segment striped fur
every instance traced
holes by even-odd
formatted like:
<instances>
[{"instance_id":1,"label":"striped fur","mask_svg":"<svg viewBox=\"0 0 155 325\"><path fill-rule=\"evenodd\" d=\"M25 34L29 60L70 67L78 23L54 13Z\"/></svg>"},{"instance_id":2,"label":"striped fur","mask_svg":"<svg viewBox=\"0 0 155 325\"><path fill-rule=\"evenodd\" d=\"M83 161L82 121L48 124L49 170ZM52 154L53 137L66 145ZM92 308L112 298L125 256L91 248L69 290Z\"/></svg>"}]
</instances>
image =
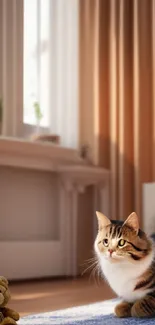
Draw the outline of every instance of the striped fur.
<instances>
[{"instance_id":1,"label":"striped fur","mask_svg":"<svg viewBox=\"0 0 155 325\"><path fill-rule=\"evenodd\" d=\"M125 222L110 220L100 213L97 213L99 228L98 234L96 238L94 248L103 274L106 278L110 285L117 295L123 298L124 302L116 306L115 313L118 317L127 317L131 316L138 317L151 317L155 316L155 246L153 241L154 237L148 238L144 232L139 229L138 219L135 213L130 215Z\"/></svg>"}]
</instances>

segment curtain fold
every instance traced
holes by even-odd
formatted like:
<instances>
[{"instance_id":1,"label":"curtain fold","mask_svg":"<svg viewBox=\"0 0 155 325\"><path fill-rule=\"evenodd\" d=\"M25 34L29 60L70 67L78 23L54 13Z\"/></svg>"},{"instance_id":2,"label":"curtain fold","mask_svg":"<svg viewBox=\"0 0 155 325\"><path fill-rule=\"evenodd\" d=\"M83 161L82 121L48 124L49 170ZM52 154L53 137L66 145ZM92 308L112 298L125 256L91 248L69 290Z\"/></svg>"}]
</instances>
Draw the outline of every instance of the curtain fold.
<instances>
[{"instance_id":1,"label":"curtain fold","mask_svg":"<svg viewBox=\"0 0 155 325\"><path fill-rule=\"evenodd\" d=\"M21 126L23 115L22 109L23 105L23 0L0 0L0 42L1 46L0 57L0 96L3 101L3 113L2 134L5 136L16 136L20 135L21 131Z\"/></svg>"},{"instance_id":2,"label":"curtain fold","mask_svg":"<svg viewBox=\"0 0 155 325\"><path fill-rule=\"evenodd\" d=\"M142 184L145 182L150 182L155 180L155 0L88 0L84 1L80 0L81 14L83 18L81 26L81 31L80 35L85 35L85 43L81 37L80 48L80 64L82 68L80 72L80 77L82 81L81 102L81 116L83 116L81 138L81 143L87 142L91 146L93 162L111 170L111 214L114 218L123 219L134 210L139 214L142 222ZM94 83L95 64L93 53L96 53L98 62L98 72L95 76L98 80ZM96 109L93 99L95 93L98 93L98 106ZM89 115L92 119L88 126L89 134L85 134ZM97 27L98 32L94 38L94 31ZM97 149L95 152L95 145Z\"/></svg>"}]
</instances>

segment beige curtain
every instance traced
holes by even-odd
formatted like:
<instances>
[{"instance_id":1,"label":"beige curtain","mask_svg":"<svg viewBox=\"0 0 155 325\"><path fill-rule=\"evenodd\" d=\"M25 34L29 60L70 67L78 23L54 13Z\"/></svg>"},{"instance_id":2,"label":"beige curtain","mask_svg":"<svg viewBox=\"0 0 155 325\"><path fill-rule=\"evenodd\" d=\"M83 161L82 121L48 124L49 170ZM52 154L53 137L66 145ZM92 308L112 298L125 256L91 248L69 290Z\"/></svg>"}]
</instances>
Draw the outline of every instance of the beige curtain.
<instances>
[{"instance_id":1,"label":"beige curtain","mask_svg":"<svg viewBox=\"0 0 155 325\"><path fill-rule=\"evenodd\" d=\"M0 0L0 97L3 101L3 117L2 134L5 136L20 136L22 132L23 114L23 0Z\"/></svg>"},{"instance_id":2,"label":"beige curtain","mask_svg":"<svg viewBox=\"0 0 155 325\"><path fill-rule=\"evenodd\" d=\"M155 0L80 0L80 112L80 142L89 144L91 151L91 155L93 162L111 170L111 215L116 218L124 218L134 210L139 214L142 221L142 183L155 180L155 59Z\"/></svg>"}]
</instances>

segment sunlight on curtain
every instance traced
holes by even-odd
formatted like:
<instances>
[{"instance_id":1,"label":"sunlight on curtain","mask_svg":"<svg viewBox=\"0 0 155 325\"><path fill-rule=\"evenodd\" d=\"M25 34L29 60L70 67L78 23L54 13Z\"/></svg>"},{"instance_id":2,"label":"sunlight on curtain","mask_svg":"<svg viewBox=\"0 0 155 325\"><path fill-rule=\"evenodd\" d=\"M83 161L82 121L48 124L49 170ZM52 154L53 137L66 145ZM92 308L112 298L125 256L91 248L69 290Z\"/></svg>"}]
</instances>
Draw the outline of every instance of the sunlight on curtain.
<instances>
[{"instance_id":1,"label":"sunlight on curtain","mask_svg":"<svg viewBox=\"0 0 155 325\"><path fill-rule=\"evenodd\" d=\"M111 178L111 214L112 218L122 219L135 210L142 221L142 188L144 183L148 183L155 180L155 0L122 0L118 1L112 0L88 0L80 2L80 17L81 21L80 30L80 49L81 53L80 62L80 75L82 88L80 96L81 106L81 142L87 141L92 149L93 155L97 153L93 149L94 143L98 142L98 152L93 161L110 170ZM94 54L94 49L98 45L98 72L99 70L98 83L99 99L97 116L98 120L98 134L95 133L94 119L89 117L94 117L93 112L96 112L96 107L93 101L93 96L96 90L94 80L95 73ZM95 30L95 24L98 28L99 40L98 44L96 43ZM90 131L85 127L87 122ZM99 9L99 15L94 14Z\"/></svg>"}]
</instances>

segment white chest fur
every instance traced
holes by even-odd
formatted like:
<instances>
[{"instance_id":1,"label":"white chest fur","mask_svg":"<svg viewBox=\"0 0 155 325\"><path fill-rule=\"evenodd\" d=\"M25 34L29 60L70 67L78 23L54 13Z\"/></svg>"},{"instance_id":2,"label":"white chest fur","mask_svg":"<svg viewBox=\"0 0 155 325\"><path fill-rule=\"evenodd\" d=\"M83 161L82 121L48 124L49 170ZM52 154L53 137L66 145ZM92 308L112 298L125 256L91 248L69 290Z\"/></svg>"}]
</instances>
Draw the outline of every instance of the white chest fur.
<instances>
[{"instance_id":1,"label":"white chest fur","mask_svg":"<svg viewBox=\"0 0 155 325\"><path fill-rule=\"evenodd\" d=\"M120 297L127 301L131 302L143 297L148 292L145 290L134 290L135 287L138 281L138 279L147 269L151 263L154 254L150 254L150 255L143 259L143 260L133 264L129 262L121 261L122 262L112 263L110 260L106 259L102 256L98 255L100 262L101 269L103 273L110 285L114 292Z\"/></svg>"}]
</instances>

